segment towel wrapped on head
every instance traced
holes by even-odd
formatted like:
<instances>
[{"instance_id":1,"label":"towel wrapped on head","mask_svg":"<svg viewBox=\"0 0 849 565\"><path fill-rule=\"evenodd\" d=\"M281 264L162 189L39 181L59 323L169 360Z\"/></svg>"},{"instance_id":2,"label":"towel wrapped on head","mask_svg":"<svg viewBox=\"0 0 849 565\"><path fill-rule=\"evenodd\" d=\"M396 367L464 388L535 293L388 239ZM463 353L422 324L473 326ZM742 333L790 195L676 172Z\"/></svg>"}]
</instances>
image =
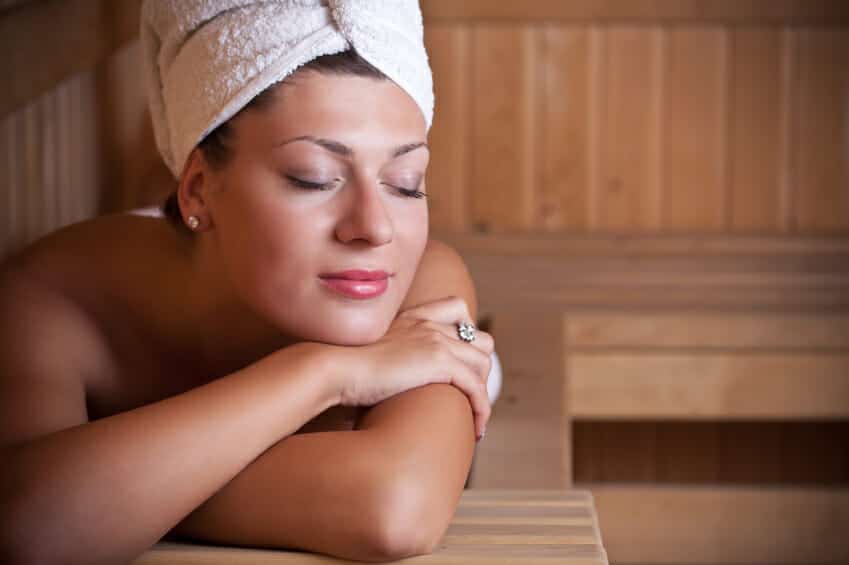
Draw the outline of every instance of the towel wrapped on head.
<instances>
[{"instance_id":1,"label":"towel wrapped on head","mask_svg":"<svg viewBox=\"0 0 849 565\"><path fill-rule=\"evenodd\" d=\"M210 132L233 116L266 88L282 80L315 58L352 49L408 93L422 111L427 127L431 126L434 102L431 73L423 41L422 17L417 0L145 0L142 8L141 35L148 100L157 146L165 162L175 177L179 179L191 150Z\"/></svg>"}]
</instances>

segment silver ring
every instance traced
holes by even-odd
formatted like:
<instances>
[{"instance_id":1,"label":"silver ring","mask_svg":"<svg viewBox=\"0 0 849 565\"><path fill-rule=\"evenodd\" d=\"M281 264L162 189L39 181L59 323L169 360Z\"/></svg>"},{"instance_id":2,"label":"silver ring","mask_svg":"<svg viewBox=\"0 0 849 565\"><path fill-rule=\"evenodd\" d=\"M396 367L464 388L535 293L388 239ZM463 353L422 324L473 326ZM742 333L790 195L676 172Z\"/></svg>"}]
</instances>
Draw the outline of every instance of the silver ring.
<instances>
[{"instance_id":1,"label":"silver ring","mask_svg":"<svg viewBox=\"0 0 849 565\"><path fill-rule=\"evenodd\" d=\"M457 326L458 335L461 340L468 343L472 343L476 338L475 332L476 328L473 324L465 322L460 322Z\"/></svg>"}]
</instances>

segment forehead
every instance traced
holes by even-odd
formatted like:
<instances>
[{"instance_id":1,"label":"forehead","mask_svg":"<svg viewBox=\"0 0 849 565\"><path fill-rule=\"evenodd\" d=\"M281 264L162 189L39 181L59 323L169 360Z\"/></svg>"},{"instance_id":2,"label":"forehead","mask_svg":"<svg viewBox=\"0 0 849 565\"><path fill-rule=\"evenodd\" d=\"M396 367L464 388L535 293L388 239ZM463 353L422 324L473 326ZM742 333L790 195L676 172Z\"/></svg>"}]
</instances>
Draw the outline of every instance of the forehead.
<instances>
[{"instance_id":1,"label":"forehead","mask_svg":"<svg viewBox=\"0 0 849 565\"><path fill-rule=\"evenodd\" d=\"M426 125L421 110L409 95L392 81L348 75L331 75L304 70L277 87L272 102L257 111L243 113L237 124L238 135L247 143L266 145L305 135L335 139L352 145L366 144L396 145L413 141L424 141L426 137Z\"/></svg>"}]
</instances>

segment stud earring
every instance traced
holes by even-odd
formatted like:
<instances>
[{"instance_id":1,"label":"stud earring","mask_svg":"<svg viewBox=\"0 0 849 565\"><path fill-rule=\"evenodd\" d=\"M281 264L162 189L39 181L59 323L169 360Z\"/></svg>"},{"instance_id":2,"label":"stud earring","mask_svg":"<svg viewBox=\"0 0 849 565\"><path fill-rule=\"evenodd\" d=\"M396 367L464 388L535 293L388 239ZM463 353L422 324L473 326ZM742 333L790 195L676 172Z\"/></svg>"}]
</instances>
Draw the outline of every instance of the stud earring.
<instances>
[{"instance_id":1,"label":"stud earring","mask_svg":"<svg viewBox=\"0 0 849 565\"><path fill-rule=\"evenodd\" d=\"M193 230L197 229L200 223L200 222L197 216L192 215L188 217L187 221L189 228Z\"/></svg>"}]
</instances>

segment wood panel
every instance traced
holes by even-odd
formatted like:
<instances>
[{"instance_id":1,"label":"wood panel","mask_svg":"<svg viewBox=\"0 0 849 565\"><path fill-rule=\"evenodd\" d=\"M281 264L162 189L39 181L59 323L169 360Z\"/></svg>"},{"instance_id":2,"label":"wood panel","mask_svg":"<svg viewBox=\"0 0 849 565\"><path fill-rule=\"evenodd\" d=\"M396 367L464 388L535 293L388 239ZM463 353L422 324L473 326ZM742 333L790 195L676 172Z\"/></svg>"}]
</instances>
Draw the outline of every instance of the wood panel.
<instances>
[{"instance_id":1,"label":"wood panel","mask_svg":"<svg viewBox=\"0 0 849 565\"><path fill-rule=\"evenodd\" d=\"M564 238L561 234L533 233L520 233L487 235L436 231L433 235L472 255L478 254L504 256L519 260L534 257L545 257L554 262L582 257L596 257L613 256L629 258L633 261L645 259L698 257L710 260L717 257L757 257L759 261L780 257L782 262L798 256L819 257L836 270L843 270L849 257L849 237L834 235L817 235L786 237L770 235L729 235L715 234L693 235L671 234L638 234L625 237L606 234L574 234Z\"/></svg>"},{"instance_id":2,"label":"wood panel","mask_svg":"<svg viewBox=\"0 0 849 565\"><path fill-rule=\"evenodd\" d=\"M453 518L444 536L432 553L414 557L414 562L441 565L457 564L480 565L493 563L524 565L544 563L560 563L566 565L608 565L592 497L587 492L568 490L487 490L473 489L462 492ZM137 565L170 564L177 562L189 564L322 563L329 564L347 563L351 561L299 550L268 550L170 542L157 544L133 563ZM397 563L411 561L404 558Z\"/></svg>"},{"instance_id":3,"label":"wood panel","mask_svg":"<svg viewBox=\"0 0 849 565\"><path fill-rule=\"evenodd\" d=\"M548 22L562 20L582 22L591 21L618 23L623 21L679 23L690 22L711 22L733 24L776 24L785 23L830 25L834 26L849 23L849 11L841 0L748 0L744 2L737 0L629 0L625 1L611 0L531 0L523 3L486 0L425 0L421 3L425 21L442 20L516 22Z\"/></svg>"},{"instance_id":4,"label":"wood panel","mask_svg":"<svg viewBox=\"0 0 849 565\"><path fill-rule=\"evenodd\" d=\"M580 488L590 488L594 496L605 545L612 563L842 563L849 560L849 539L845 534L849 529L849 489L789 488L736 488L664 487L582 484Z\"/></svg>"},{"instance_id":5,"label":"wood panel","mask_svg":"<svg viewBox=\"0 0 849 565\"><path fill-rule=\"evenodd\" d=\"M534 178L534 134L537 115L533 88L536 84L535 43L532 28L519 26L511 27L481 25L473 28L472 69L475 100L472 111L472 181L474 185L471 214L474 228L481 231L530 228L532 220L532 201Z\"/></svg>"},{"instance_id":6,"label":"wood panel","mask_svg":"<svg viewBox=\"0 0 849 565\"><path fill-rule=\"evenodd\" d=\"M490 301L480 296L481 311L493 317L491 333L496 341L503 374L503 386L498 400L494 405L486 437L477 447L471 481L472 488L561 488L570 485L572 464L569 457L570 427L564 418L567 414L562 404L564 384L560 374L558 354L562 337L562 326L550 310L523 304L519 295L512 300Z\"/></svg>"},{"instance_id":7,"label":"wood panel","mask_svg":"<svg viewBox=\"0 0 849 565\"><path fill-rule=\"evenodd\" d=\"M578 353L570 352L564 362L569 381L568 408L573 418L596 419L770 419L818 419L849 418L849 354L728 354Z\"/></svg>"},{"instance_id":8,"label":"wood panel","mask_svg":"<svg viewBox=\"0 0 849 565\"><path fill-rule=\"evenodd\" d=\"M661 81L662 33L656 27L613 27L606 31L602 68L605 103L599 121L601 155L599 161L600 170L594 177L598 184L590 187L593 204L592 228L605 231L628 230L650 230L659 228L660 194L660 111L662 104Z\"/></svg>"},{"instance_id":9,"label":"wood panel","mask_svg":"<svg viewBox=\"0 0 849 565\"><path fill-rule=\"evenodd\" d=\"M97 63L107 58L113 51L138 34L138 18L141 0L43 0L38 2L26 2L0 15L0 68L13 71L3 73L0 84L0 117L5 116L15 109L24 105L76 74L92 70Z\"/></svg>"},{"instance_id":10,"label":"wood panel","mask_svg":"<svg viewBox=\"0 0 849 565\"><path fill-rule=\"evenodd\" d=\"M794 135L796 167L795 217L798 230L807 232L846 230L849 224L849 111L849 31L799 30L798 35L798 72Z\"/></svg>"},{"instance_id":11,"label":"wood panel","mask_svg":"<svg viewBox=\"0 0 849 565\"><path fill-rule=\"evenodd\" d=\"M844 314L813 313L687 312L579 312L567 314L565 340L572 349L609 348L638 348L642 349L685 348L691 349L718 348L745 350L756 349L849 348L849 317Z\"/></svg>"},{"instance_id":12,"label":"wood panel","mask_svg":"<svg viewBox=\"0 0 849 565\"><path fill-rule=\"evenodd\" d=\"M663 91L662 95L663 115L662 151L663 167L662 178L651 179L662 189L662 214L661 223L664 231L721 231L725 228L726 208L726 113L727 33L719 28L674 28L667 31L668 36L663 73ZM652 99L660 96L654 92Z\"/></svg>"},{"instance_id":13,"label":"wood panel","mask_svg":"<svg viewBox=\"0 0 849 565\"><path fill-rule=\"evenodd\" d=\"M849 286L846 279L849 263L845 238L811 238L807 239L655 237L651 238L591 237L570 237L515 235L482 236L436 233L432 234L460 250L475 280L482 312L490 305L515 304L527 308L536 307L558 315L565 309L587 308L682 309L694 311L716 308L741 308L760 311L777 307L786 310L810 309L817 312L849 308Z\"/></svg>"},{"instance_id":14,"label":"wood panel","mask_svg":"<svg viewBox=\"0 0 849 565\"><path fill-rule=\"evenodd\" d=\"M790 141L786 139L787 130L782 125L782 110L789 103L785 87L783 58L788 57L781 30L766 28L731 29L731 68L728 77L730 82L728 174L730 205L729 224L731 231L789 231L786 221L789 202L781 189L789 164L782 154L782 147Z\"/></svg>"},{"instance_id":15,"label":"wood panel","mask_svg":"<svg viewBox=\"0 0 849 565\"><path fill-rule=\"evenodd\" d=\"M632 476L656 481L659 467L667 477L674 462L693 457L684 476L695 480L709 477L697 464L706 464L712 451L700 455L701 445L689 441L687 432L645 428L625 431L613 424L601 440L596 435L582 445L589 451L570 454L570 414L559 413L550 396L569 389L568 374L558 385L547 378L563 372L562 349L573 346L588 350L617 348L627 351L653 342L656 336L665 336L658 346L727 351L725 335L739 341L738 346L768 353L797 339L795 345L816 353L828 347L845 349L846 313L849 309L849 280L828 288L814 281L819 275L845 273L849 267L849 241L845 238L689 237L591 237L517 234L517 235L432 234L456 247L467 263L477 287L481 313L492 316L497 347L506 367L503 392L496 405L487 438L479 445L472 484L502 487L560 480L550 470L559 467L568 479L573 457L589 465L607 465L597 471L610 474L626 460ZM700 428L698 436L715 450L724 450L725 441ZM610 456L605 464L592 457L596 445L609 444ZM558 327L551 319L561 318L565 310L577 324ZM712 282L717 273L726 278L726 285ZM815 279L798 279L799 273L813 275ZM558 343L550 339L568 330ZM672 278L678 278L678 285L663 284ZM786 310L779 315L772 310L776 306ZM568 406L565 395L557 401Z\"/></svg>"},{"instance_id":16,"label":"wood panel","mask_svg":"<svg viewBox=\"0 0 849 565\"><path fill-rule=\"evenodd\" d=\"M594 421L577 420L572 423L574 478L575 483L594 482L602 483L623 482L695 484L717 486L744 485L849 486L849 420L807 422L759 421Z\"/></svg>"},{"instance_id":17,"label":"wood panel","mask_svg":"<svg viewBox=\"0 0 849 565\"><path fill-rule=\"evenodd\" d=\"M64 82L55 90L41 97L0 121L0 215L0 258L7 256L32 241L64 225L94 216L98 211L100 195L97 165L95 120L96 110L93 76L89 74Z\"/></svg>"},{"instance_id":18,"label":"wood panel","mask_svg":"<svg viewBox=\"0 0 849 565\"><path fill-rule=\"evenodd\" d=\"M431 229L460 231L468 229L470 223L468 219L471 171L468 162L470 158L471 125L470 68L471 32L467 27L451 24L436 24L425 27L425 38L433 74L435 97L438 102L431 131L429 135L430 157L427 178L428 205Z\"/></svg>"},{"instance_id":19,"label":"wood panel","mask_svg":"<svg viewBox=\"0 0 849 565\"><path fill-rule=\"evenodd\" d=\"M95 72L98 101L98 116L100 149L99 156L105 190L100 208L100 213L109 213L157 204L176 188L176 182L158 153L148 109L143 75L139 71L142 56L140 41L136 40L124 45L99 65Z\"/></svg>"},{"instance_id":20,"label":"wood panel","mask_svg":"<svg viewBox=\"0 0 849 565\"><path fill-rule=\"evenodd\" d=\"M541 121L540 136L539 177L535 228L541 230L585 230L590 224L590 205L587 189L591 182L592 160L598 149L592 145L590 134L598 117L598 81L593 79L598 75L600 56L598 30L587 27L544 26L539 31L538 63L542 94L540 103Z\"/></svg>"}]
</instances>

